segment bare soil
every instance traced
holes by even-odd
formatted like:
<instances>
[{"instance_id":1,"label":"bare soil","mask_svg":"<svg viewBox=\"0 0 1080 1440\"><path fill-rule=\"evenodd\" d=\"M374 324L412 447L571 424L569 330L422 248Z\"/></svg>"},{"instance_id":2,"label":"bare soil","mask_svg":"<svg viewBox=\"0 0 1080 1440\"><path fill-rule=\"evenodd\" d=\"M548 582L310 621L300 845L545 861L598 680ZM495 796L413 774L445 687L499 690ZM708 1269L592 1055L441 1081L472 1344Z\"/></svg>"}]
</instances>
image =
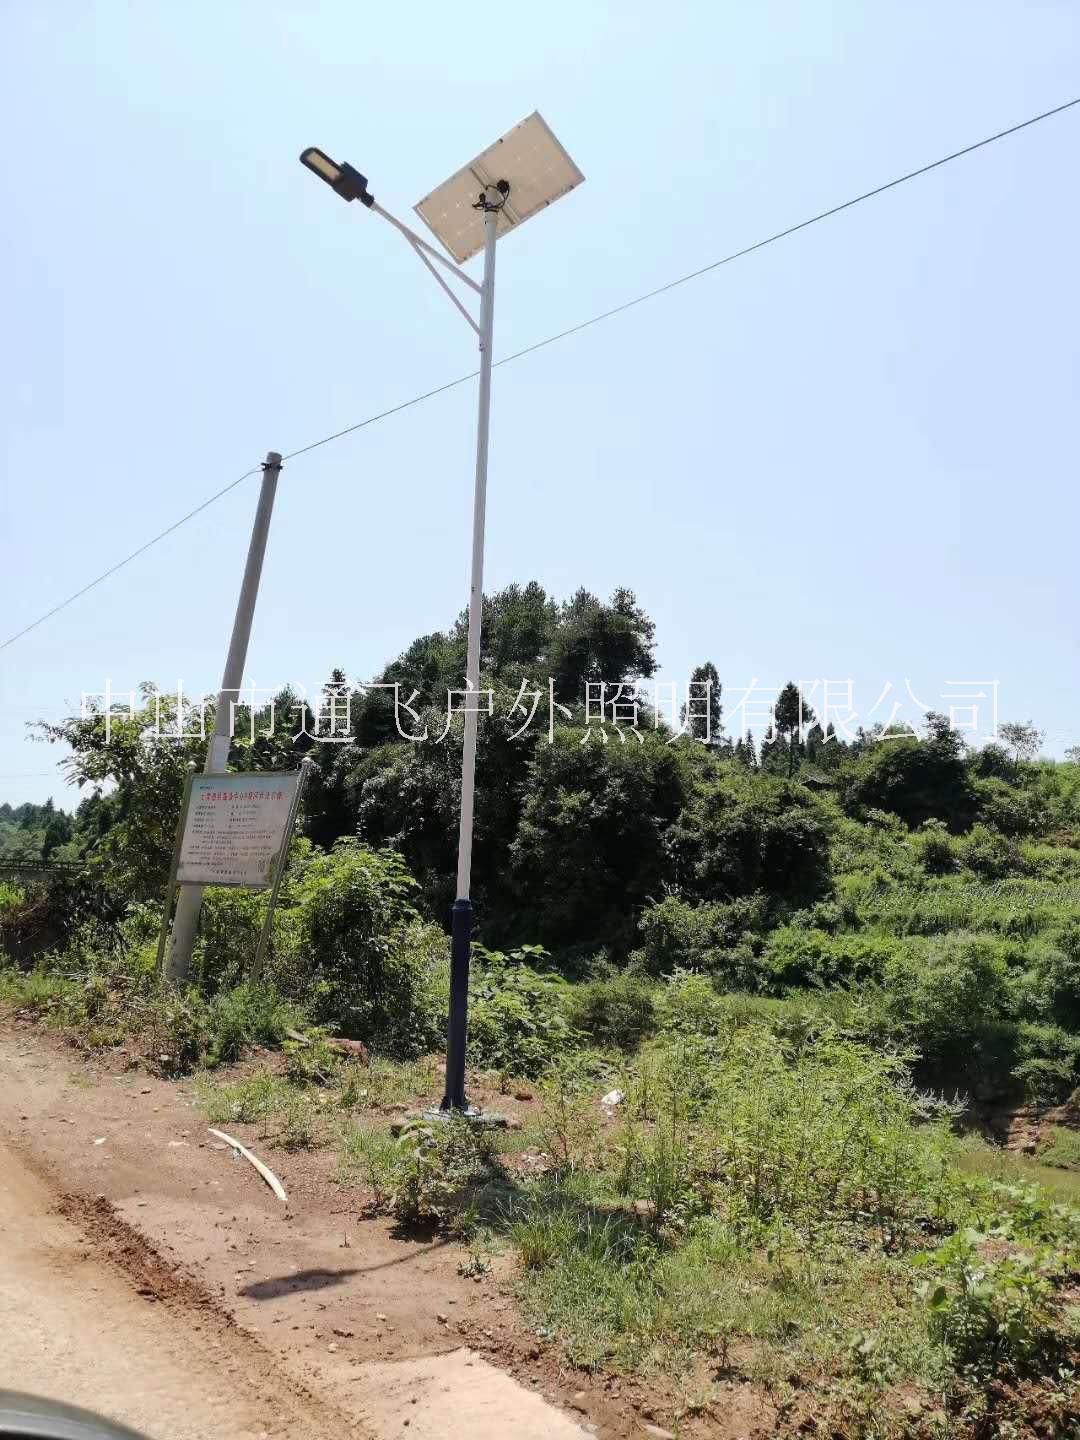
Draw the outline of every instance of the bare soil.
<instances>
[{"instance_id":1,"label":"bare soil","mask_svg":"<svg viewBox=\"0 0 1080 1440\"><path fill-rule=\"evenodd\" d=\"M229 1435L245 1440L287 1435L302 1440L363 1434L348 1417L279 1370L268 1353L245 1345L205 1295L179 1276L112 1214L106 1202L68 1201L58 1210L47 1183L16 1153L0 1145L0 1235L3 1239L3 1281L0 1291L0 1386L77 1403L150 1434L180 1440Z\"/></svg>"},{"instance_id":2,"label":"bare soil","mask_svg":"<svg viewBox=\"0 0 1080 1440\"><path fill-rule=\"evenodd\" d=\"M272 1167L290 1197L283 1206L251 1166L210 1134L189 1083L153 1079L118 1054L84 1057L41 1028L18 1020L0 1024L0 1233L4 1258L0 1319L0 1387L29 1389L100 1409L162 1440L359 1435L432 1439L465 1433L473 1440L581 1440L589 1434L612 1440L671 1433L714 1440L760 1440L774 1433L773 1411L757 1387L733 1380L719 1403L692 1415L678 1382L587 1374L565 1369L557 1349L527 1330L516 1308L508 1259L476 1279L458 1273L463 1249L432 1235L403 1235L390 1219L365 1216L365 1194L339 1182L336 1156L328 1151L287 1152L262 1139L254 1126L224 1126ZM531 1104L525 1090L519 1100L498 1097L499 1107L520 1113Z\"/></svg>"}]
</instances>

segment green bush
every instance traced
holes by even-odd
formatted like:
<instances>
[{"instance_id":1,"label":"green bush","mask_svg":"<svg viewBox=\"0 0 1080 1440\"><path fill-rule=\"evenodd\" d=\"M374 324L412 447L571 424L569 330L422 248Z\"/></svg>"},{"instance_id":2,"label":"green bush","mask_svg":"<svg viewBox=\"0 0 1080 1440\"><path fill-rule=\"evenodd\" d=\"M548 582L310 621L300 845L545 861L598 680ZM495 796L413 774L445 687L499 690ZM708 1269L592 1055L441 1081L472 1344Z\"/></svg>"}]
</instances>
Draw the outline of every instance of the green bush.
<instances>
[{"instance_id":1,"label":"green bush","mask_svg":"<svg viewBox=\"0 0 1080 1440\"><path fill-rule=\"evenodd\" d=\"M704 976L690 973L677 973L656 995L656 1008L661 1035L668 1038L706 1038L729 1037L735 1030L749 1026L766 1029L780 1041L797 1051L815 1031L833 1022L830 1001L842 992L830 992L824 996L813 995L778 998L746 993L718 993L715 982Z\"/></svg>"},{"instance_id":2,"label":"green bush","mask_svg":"<svg viewBox=\"0 0 1080 1440\"><path fill-rule=\"evenodd\" d=\"M970 832L958 845L964 866L984 880L1000 880L1017 868L1017 856L1014 844L1005 836L981 824L972 827Z\"/></svg>"},{"instance_id":3,"label":"green bush","mask_svg":"<svg viewBox=\"0 0 1080 1440\"><path fill-rule=\"evenodd\" d=\"M895 737L873 746L858 763L845 785L845 804L851 813L864 813L870 808L894 812L912 829L933 818L943 821L953 834L967 830L977 810L977 797L974 783L963 760L963 738L951 728L946 718L932 713L927 716L927 739Z\"/></svg>"},{"instance_id":4,"label":"green bush","mask_svg":"<svg viewBox=\"0 0 1080 1440\"><path fill-rule=\"evenodd\" d=\"M668 1034L706 1036L717 1035L729 1025L729 1009L723 1002L716 988L709 978L701 974L679 971L674 974L658 993L656 1000L656 1012L661 1029Z\"/></svg>"},{"instance_id":5,"label":"green bush","mask_svg":"<svg viewBox=\"0 0 1080 1440\"><path fill-rule=\"evenodd\" d=\"M602 745L598 739L582 746L580 731L559 727L551 744L537 745L529 766L516 834L508 853L508 875L520 928L554 950L584 949L591 953L601 939L616 953L625 954L633 943L636 915L649 897L662 892L667 866L664 835L687 799L690 764L683 748L668 745L659 733L644 731L642 743Z\"/></svg>"},{"instance_id":6,"label":"green bush","mask_svg":"<svg viewBox=\"0 0 1080 1440\"><path fill-rule=\"evenodd\" d=\"M960 860L946 825L940 819L929 819L923 823L917 835L919 857L924 868L928 874L937 876L946 875L954 872L959 868Z\"/></svg>"},{"instance_id":7,"label":"green bush","mask_svg":"<svg viewBox=\"0 0 1080 1440\"><path fill-rule=\"evenodd\" d=\"M804 786L768 775L732 771L712 783L699 785L666 836L673 881L686 896L706 901L728 901L761 892L788 903L805 905L825 896L829 887L829 842L834 812Z\"/></svg>"},{"instance_id":8,"label":"green bush","mask_svg":"<svg viewBox=\"0 0 1080 1440\"><path fill-rule=\"evenodd\" d=\"M77 1037L79 1043L91 1048L117 1045L140 1046L152 1066L170 1075L184 1074L203 1063L214 1065L236 1060L250 1047L280 1044L286 1028L301 1021L302 1015L270 986L250 984L219 991L209 1002L196 984L177 991L162 982L155 972L153 946L115 950L97 947L102 939L96 928L84 927L62 960L54 958L53 964L81 964L82 974L74 979L45 966L29 972L0 973L0 996L22 1009L30 1009Z\"/></svg>"},{"instance_id":9,"label":"green bush","mask_svg":"<svg viewBox=\"0 0 1080 1440\"><path fill-rule=\"evenodd\" d=\"M1076 836L1062 836L1059 844L1056 836L1053 844L1026 839L1014 842L1013 863L1017 872L1051 884L1059 882L1068 885L1069 893L1075 897L1080 876L1080 850ZM1075 900L1071 908L1075 911Z\"/></svg>"},{"instance_id":10,"label":"green bush","mask_svg":"<svg viewBox=\"0 0 1080 1440\"><path fill-rule=\"evenodd\" d=\"M1080 1032L1080 921L1072 919L1052 929L1032 946L1031 983L1035 998L1055 1021L1073 1031Z\"/></svg>"},{"instance_id":11,"label":"green bush","mask_svg":"<svg viewBox=\"0 0 1080 1440\"><path fill-rule=\"evenodd\" d=\"M351 839L340 840L329 854L317 855L306 865L294 889L299 911L295 953L283 948L274 958L271 972L284 993L304 1003L314 1020L347 1036L365 1040L381 1052L403 1059L423 1053L439 1042L445 1013L439 1013L439 999L445 992L445 937L434 927L422 925L411 901L416 885L399 856L390 850L374 851Z\"/></svg>"},{"instance_id":12,"label":"green bush","mask_svg":"<svg viewBox=\"0 0 1080 1440\"><path fill-rule=\"evenodd\" d=\"M494 953L474 946L474 966L470 986L468 1057L473 1065L533 1078L575 1043L575 1034L566 1013L568 987L560 978L537 972L522 961L524 952Z\"/></svg>"},{"instance_id":13,"label":"green bush","mask_svg":"<svg viewBox=\"0 0 1080 1440\"><path fill-rule=\"evenodd\" d=\"M25 901L26 893L23 887L5 880L0 880L0 918L9 910L17 908Z\"/></svg>"},{"instance_id":14,"label":"green bush","mask_svg":"<svg viewBox=\"0 0 1080 1440\"><path fill-rule=\"evenodd\" d=\"M622 974L609 979L597 980L573 987L568 1004L568 1014L571 1025L586 1035L598 1046L633 1050L656 1026L656 1014L653 985L633 974Z\"/></svg>"},{"instance_id":15,"label":"green bush","mask_svg":"<svg viewBox=\"0 0 1080 1440\"><path fill-rule=\"evenodd\" d=\"M1048 816L1037 793L1021 790L999 778L982 780L977 787L980 818L989 826L1007 836L1023 836L1033 834L1046 826Z\"/></svg>"},{"instance_id":16,"label":"green bush","mask_svg":"<svg viewBox=\"0 0 1080 1440\"><path fill-rule=\"evenodd\" d=\"M294 1035L284 1039L283 1046L286 1058L286 1073L290 1081L298 1085L326 1086L338 1080L345 1066L345 1058L339 1050L330 1044L325 1030L320 1027L309 1027L302 1039ZM357 1072L360 1067L352 1066L343 1088L341 1103L347 1108L354 1104L361 1088ZM365 1074L369 1067L363 1066Z\"/></svg>"},{"instance_id":17,"label":"green bush","mask_svg":"<svg viewBox=\"0 0 1080 1440\"><path fill-rule=\"evenodd\" d=\"M731 1224L750 1226L774 1224L780 1216L810 1244L825 1243L842 1217L877 1230L877 1241L887 1249L909 1243L927 1221L944 1216L954 1187L945 1159L949 1112L917 1093L901 1060L845 1038L825 1023L797 1049L784 1044L762 1023L747 1023L731 1030L718 1042L678 1038L647 1052L633 1071L623 1115L625 1129L611 1158L617 1187L632 1198L658 1200L644 1189L662 1184L670 1196L675 1175L687 1209L720 1207ZM666 1153L649 1147L659 1133ZM667 1180L655 1172L660 1165L667 1167Z\"/></svg>"},{"instance_id":18,"label":"green bush","mask_svg":"<svg viewBox=\"0 0 1080 1440\"><path fill-rule=\"evenodd\" d=\"M1052 1125L1044 1143L1038 1153L1038 1159L1042 1164L1071 1171L1080 1171L1080 1133L1074 1130Z\"/></svg>"},{"instance_id":19,"label":"green bush","mask_svg":"<svg viewBox=\"0 0 1080 1440\"><path fill-rule=\"evenodd\" d=\"M451 1116L448 1120L428 1123L420 1120L407 1121L395 1143L376 1132L352 1130L345 1137L345 1160L350 1170L364 1171L377 1205L393 1214L403 1225L461 1229L468 1224L468 1212L478 1205L478 1193L488 1184L500 1185L496 1162L496 1149L491 1133L473 1125L463 1117Z\"/></svg>"},{"instance_id":20,"label":"green bush","mask_svg":"<svg viewBox=\"0 0 1080 1440\"><path fill-rule=\"evenodd\" d=\"M218 993L210 1003L206 1015L207 1035L205 1059L207 1064L214 1065L235 1061L249 1048L255 1046L267 1047L281 1045L287 1029L300 1023L302 1018L297 1008L285 1000L269 985L247 983Z\"/></svg>"},{"instance_id":21,"label":"green bush","mask_svg":"<svg viewBox=\"0 0 1080 1440\"><path fill-rule=\"evenodd\" d=\"M757 980L751 937L767 926L768 897L758 894L727 903L709 902L695 904L673 894L647 906L638 918L642 946L631 955L631 967L651 976L668 975L679 969L701 970L715 976L729 989L751 988Z\"/></svg>"},{"instance_id":22,"label":"green bush","mask_svg":"<svg viewBox=\"0 0 1080 1440\"><path fill-rule=\"evenodd\" d=\"M71 998L78 990L78 982L70 980L47 969L39 967L26 972L12 967L0 969L0 1000L18 1011L40 1018L55 1016L58 1023L66 1013Z\"/></svg>"},{"instance_id":23,"label":"green bush","mask_svg":"<svg viewBox=\"0 0 1080 1440\"><path fill-rule=\"evenodd\" d=\"M147 1013L151 1060L167 1075L181 1075L195 1069L205 1055L209 1040L208 1005L200 991L191 986L179 993L162 986Z\"/></svg>"},{"instance_id":24,"label":"green bush","mask_svg":"<svg viewBox=\"0 0 1080 1440\"><path fill-rule=\"evenodd\" d=\"M1012 1071L1014 1079L1021 1083L1029 1100L1038 1105L1050 1105L1064 1100L1076 1085L1080 1074L1080 1036L1072 1034L1055 1025L1024 1022L1018 1026L1016 1048L1017 1062Z\"/></svg>"},{"instance_id":25,"label":"green bush","mask_svg":"<svg viewBox=\"0 0 1080 1440\"><path fill-rule=\"evenodd\" d=\"M932 1335L947 1349L956 1364L986 1375L1006 1368L1023 1368L1042 1357L1049 1358L1059 1347L1055 1326L1054 1281L1062 1266L1060 1258L1043 1246L1040 1251L1023 1250L991 1260L983 1248L989 1236L967 1227L944 1240L937 1250L916 1258L932 1275L920 1288L928 1305Z\"/></svg>"},{"instance_id":26,"label":"green bush","mask_svg":"<svg viewBox=\"0 0 1080 1440\"><path fill-rule=\"evenodd\" d=\"M198 937L193 956L192 973L205 993L238 984L251 969L263 924L267 902L266 892L238 888L208 887L204 894Z\"/></svg>"},{"instance_id":27,"label":"green bush","mask_svg":"<svg viewBox=\"0 0 1080 1440\"><path fill-rule=\"evenodd\" d=\"M829 935L818 930L806 930L790 926L776 929L766 939L759 962L764 983L774 992L781 992L790 987L850 985L882 978L889 963L904 953L903 941L866 932Z\"/></svg>"},{"instance_id":28,"label":"green bush","mask_svg":"<svg viewBox=\"0 0 1080 1440\"><path fill-rule=\"evenodd\" d=\"M1016 982L1005 957L1003 943L992 938L960 934L936 939L889 962L884 981L892 1012L920 1054L919 1073L924 1080L941 1087L959 1086L989 1095L1006 1091L1015 1045Z\"/></svg>"}]
</instances>

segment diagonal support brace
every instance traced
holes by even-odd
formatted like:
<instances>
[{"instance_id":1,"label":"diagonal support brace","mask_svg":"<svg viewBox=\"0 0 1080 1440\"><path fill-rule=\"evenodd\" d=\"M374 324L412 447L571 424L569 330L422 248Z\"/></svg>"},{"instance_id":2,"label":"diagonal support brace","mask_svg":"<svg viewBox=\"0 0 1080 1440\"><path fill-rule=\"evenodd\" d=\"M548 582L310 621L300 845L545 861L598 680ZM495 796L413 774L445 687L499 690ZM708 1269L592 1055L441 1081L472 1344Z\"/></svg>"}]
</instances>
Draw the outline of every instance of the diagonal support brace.
<instances>
[{"instance_id":1,"label":"diagonal support brace","mask_svg":"<svg viewBox=\"0 0 1080 1440\"><path fill-rule=\"evenodd\" d=\"M422 247L410 238L410 243L414 251L429 271L437 283L473 330L479 337L481 332L479 324L474 319L468 310L434 266Z\"/></svg>"},{"instance_id":2,"label":"diagonal support brace","mask_svg":"<svg viewBox=\"0 0 1080 1440\"><path fill-rule=\"evenodd\" d=\"M478 294L482 294L482 286L419 235L376 202L369 207L402 234L440 286L476 334L480 336L480 326L432 263L436 262L458 280Z\"/></svg>"}]
</instances>

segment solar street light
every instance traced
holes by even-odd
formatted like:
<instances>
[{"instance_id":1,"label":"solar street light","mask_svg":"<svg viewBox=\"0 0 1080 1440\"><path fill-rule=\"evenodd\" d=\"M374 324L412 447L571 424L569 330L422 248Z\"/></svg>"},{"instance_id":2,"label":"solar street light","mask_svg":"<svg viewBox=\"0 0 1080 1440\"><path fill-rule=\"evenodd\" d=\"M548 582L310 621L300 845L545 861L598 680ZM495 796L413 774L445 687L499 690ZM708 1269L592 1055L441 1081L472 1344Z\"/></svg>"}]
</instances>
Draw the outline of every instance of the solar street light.
<instances>
[{"instance_id":1,"label":"solar street light","mask_svg":"<svg viewBox=\"0 0 1080 1440\"><path fill-rule=\"evenodd\" d=\"M362 174L309 147L300 160L348 201L357 198L401 233L479 338L480 364L466 677L466 694L478 692L491 383L496 241L580 184L584 177L539 113L534 112L419 202L414 209L444 250L438 249L376 203ZM451 968L445 1093L442 1110L469 1110L465 1089L468 986L472 929L471 876L478 706L465 704L456 897L451 916ZM440 270L480 295L479 316L475 318ZM481 284L459 267L482 251L484 259Z\"/></svg>"}]
</instances>

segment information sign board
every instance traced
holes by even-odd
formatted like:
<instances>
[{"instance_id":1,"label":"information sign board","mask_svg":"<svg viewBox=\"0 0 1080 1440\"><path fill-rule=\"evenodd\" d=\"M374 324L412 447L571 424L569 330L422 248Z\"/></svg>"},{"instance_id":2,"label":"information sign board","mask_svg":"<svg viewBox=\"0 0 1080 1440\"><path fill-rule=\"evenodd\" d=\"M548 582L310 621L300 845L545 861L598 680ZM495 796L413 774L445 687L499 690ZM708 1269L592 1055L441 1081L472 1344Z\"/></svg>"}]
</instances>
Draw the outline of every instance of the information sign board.
<instances>
[{"instance_id":1,"label":"information sign board","mask_svg":"<svg viewBox=\"0 0 1080 1440\"><path fill-rule=\"evenodd\" d=\"M276 862L288 839L299 776L296 772L287 774L201 774L192 777L176 875L177 883L258 888L268 888L273 884Z\"/></svg>"}]
</instances>

